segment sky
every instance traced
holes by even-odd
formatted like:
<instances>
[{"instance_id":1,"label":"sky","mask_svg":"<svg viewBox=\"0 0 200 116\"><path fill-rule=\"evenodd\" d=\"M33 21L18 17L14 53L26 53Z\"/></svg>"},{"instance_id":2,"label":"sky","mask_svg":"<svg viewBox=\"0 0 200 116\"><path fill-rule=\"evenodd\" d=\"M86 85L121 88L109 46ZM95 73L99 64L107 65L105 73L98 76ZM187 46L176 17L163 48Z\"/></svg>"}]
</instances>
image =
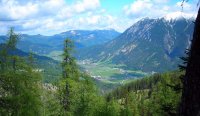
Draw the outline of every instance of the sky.
<instances>
[{"instance_id":1,"label":"sky","mask_svg":"<svg viewBox=\"0 0 200 116\"><path fill-rule=\"evenodd\" d=\"M191 17L195 17L198 10L197 4L199 0L189 0L188 2L184 2L183 7L183 11L181 6L182 0L0 0L0 35L5 35L10 27L14 27L15 31L22 34L26 34L35 35L35 34L50 35L56 34L70 30L84 30L107 29L114 29L120 32L122 32L139 20L146 17L153 18L162 18L160 17L174 18L178 16Z\"/></svg>"}]
</instances>

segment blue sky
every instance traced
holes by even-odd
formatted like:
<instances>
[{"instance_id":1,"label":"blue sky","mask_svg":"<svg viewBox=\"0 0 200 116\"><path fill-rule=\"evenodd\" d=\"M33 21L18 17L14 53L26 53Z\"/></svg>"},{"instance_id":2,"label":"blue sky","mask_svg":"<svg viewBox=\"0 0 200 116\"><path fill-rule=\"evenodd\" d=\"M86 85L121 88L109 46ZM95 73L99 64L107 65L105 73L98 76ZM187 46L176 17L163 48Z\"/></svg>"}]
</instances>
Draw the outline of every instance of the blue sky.
<instances>
[{"instance_id":1,"label":"blue sky","mask_svg":"<svg viewBox=\"0 0 200 116\"><path fill-rule=\"evenodd\" d=\"M181 12L181 0L0 0L0 35L5 34L10 27L14 27L18 33L35 34L51 35L69 30L75 30L82 29L86 30L101 29L114 29L118 31L122 32L129 27L139 20L146 17L152 18L156 18L165 17L168 19L175 18L180 16L189 17L195 17L198 8L196 5L198 0L188 0L190 1L184 4L183 12Z\"/></svg>"}]
</instances>

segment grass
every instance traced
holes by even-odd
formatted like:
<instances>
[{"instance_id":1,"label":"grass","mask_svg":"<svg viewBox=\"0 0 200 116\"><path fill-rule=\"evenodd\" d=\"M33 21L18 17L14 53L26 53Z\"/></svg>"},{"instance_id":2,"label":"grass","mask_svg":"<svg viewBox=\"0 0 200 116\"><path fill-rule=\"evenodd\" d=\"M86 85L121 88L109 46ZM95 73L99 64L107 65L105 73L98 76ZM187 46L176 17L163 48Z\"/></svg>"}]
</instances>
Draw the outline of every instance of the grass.
<instances>
[{"instance_id":1,"label":"grass","mask_svg":"<svg viewBox=\"0 0 200 116\"><path fill-rule=\"evenodd\" d=\"M140 71L130 70L124 69L125 65L121 64L116 65L109 62L103 62L93 63L88 60L89 61L79 61L78 64L87 72L92 76L97 79L105 83L120 84L128 83L130 81L136 78L140 78L148 75L147 73Z\"/></svg>"},{"instance_id":2,"label":"grass","mask_svg":"<svg viewBox=\"0 0 200 116\"><path fill-rule=\"evenodd\" d=\"M53 59L58 61L62 61L62 57L63 51L53 51L47 55L49 57Z\"/></svg>"}]
</instances>

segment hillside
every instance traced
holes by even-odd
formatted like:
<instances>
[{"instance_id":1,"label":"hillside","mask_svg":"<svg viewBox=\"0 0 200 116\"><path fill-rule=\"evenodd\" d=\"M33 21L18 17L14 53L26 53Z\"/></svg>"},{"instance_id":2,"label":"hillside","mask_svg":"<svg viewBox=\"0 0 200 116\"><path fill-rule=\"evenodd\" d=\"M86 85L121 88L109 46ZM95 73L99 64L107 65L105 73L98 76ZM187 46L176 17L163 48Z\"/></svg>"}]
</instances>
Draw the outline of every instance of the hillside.
<instances>
[{"instance_id":1,"label":"hillside","mask_svg":"<svg viewBox=\"0 0 200 116\"><path fill-rule=\"evenodd\" d=\"M46 83L50 82L52 83L58 81L58 80L61 76L60 77L61 69L60 62L54 60L48 57L36 55L37 54L33 54L33 56L35 67L34 65L35 70L41 71L41 75L42 74L44 78L43 77L43 82L48 82ZM24 57L26 59L28 58L30 54L22 51L18 49L14 50L16 51L9 51L9 54L16 55L22 57ZM3 46L4 46L4 44L0 44L0 48L1 50Z\"/></svg>"},{"instance_id":2,"label":"hillside","mask_svg":"<svg viewBox=\"0 0 200 116\"><path fill-rule=\"evenodd\" d=\"M90 47L82 49L79 49L79 51L76 55L79 60L89 60L93 62L103 62L107 61L111 62L115 64L125 64L127 68L137 70L141 70L147 72L153 72L151 71L159 72L168 71L176 69L180 61L179 57L184 56L185 49L189 47L192 36L194 24L192 23L193 19L188 19L181 17L182 18L173 19L169 20L164 18L154 19L145 18L137 22L116 38L102 45Z\"/></svg>"},{"instance_id":3,"label":"hillside","mask_svg":"<svg viewBox=\"0 0 200 116\"><path fill-rule=\"evenodd\" d=\"M183 72L175 71L171 71L173 72L169 72L160 74L155 74L149 77L146 77L141 79L137 79L123 86L119 87L105 96L108 101L112 101L112 99L118 103L119 103L122 108L121 110L122 116L132 115L145 116L176 116L178 113L178 107L180 103L182 82L181 84L180 76L184 74Z\"/></svg>"}]
</instances>

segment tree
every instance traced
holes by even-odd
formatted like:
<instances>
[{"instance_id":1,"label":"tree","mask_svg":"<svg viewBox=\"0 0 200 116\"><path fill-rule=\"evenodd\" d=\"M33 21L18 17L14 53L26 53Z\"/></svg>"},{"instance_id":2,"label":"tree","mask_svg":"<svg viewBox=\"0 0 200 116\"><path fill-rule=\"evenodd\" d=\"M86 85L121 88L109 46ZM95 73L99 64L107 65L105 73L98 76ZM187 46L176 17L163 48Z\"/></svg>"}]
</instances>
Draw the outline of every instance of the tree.
<instances>
[{"instance_id":1,"label":"tree","mask_svg":"<svg viewBox=\"0 0 200 116\"><path fill-rule=\"evenodd\" d=\"M194 30L192 43L188 61L186 69L186 73L183 79L183 88L181 105L180 110L180 115L183 116L199 116L200 114L200 91L199 93L200 87L200 7L198 13L195 23L195 26Z\"/></svg>"},{"instance_id":2,"label":"tree","mask_svg":"<svg viewBox=\"0 0 200 116\"><path fill-rule=\"evenodd\" d=\"M15 54L16 45L19 38L18 34L17 36L14 32L12 28L9 30L7 42L4 44L2 44L2 49L0 50L1 60L0 58L1 63L0 74L0 115L27 115L31 116L36 115L40 115L41 101L40 97L40 93L41 83L40 85L41 79L40 74L37 72L31 67L19 56L18 57L16 52Z\"/></svg>"},{"instance_id":3,"label":"tree","mask_svg":"<svg viewBox=\"0 0 200 116\"><path fill-rule=\"evenodd\" d=\"M60 115L64 115L81 116L88 116L99 115L101 116L106 111L108 114L107 109L107 105L105 108L105 103L103 99L97 95L97 92L95 88L92 80L90 76L84 73L80 72L75 60L75 59L72 55L74 46L72 41L70 39L66 39L65 42L63 58L62 66L63 72L63 77L60 83L59 90L60 101L62 108ZM114 104L110 105L114 108L116 108Z\"/></svg>"},{"instance_id":4,"label":"tree","mask_svg":"<svg viewBox=\"0 0 200 116\"><path fill-rule=\"evenodd\" d=\"M63 58L64 56L62 64L63 72L63 78L70 78L76 80L77 80L79 76L79 72L75 59L72 55L72 54L74 51L74 45L73 41L69 40L71 39L66 39L64 45L64 51Z\"/></svg>"},{"instance_id":5,"label":"tree","mask_svg":"<svg viewBox=\"0 0 200 116\"><path fill-rule=\"evenodd\" d=\"M12 58L12 68L15 69L16 67L15 68L16 63L16 59L17 59L15 55L13 55L8 58L8 54L9 56L8 52L13 52L15 51L16 47L16 45L19 39L19 35L14 33L14 29L12 27L8 32L7 37L8 37L6 42L5 44L1 44L1 49L0 53L1 57L0 59L1 71L5 71L7 67L8 63L7 60L10 58ZM11 53L13 54L15 53Z\"/></svg>"},{"instance_id":6,"label":"tree","mask_svg":"<svg viewBox=\"0 0 200 116\"><path fill-rule=\"evenodd\" d=\"M61 103L64 109L64 112L65 110L67 114L68 113L72 110L71 108L71 104L72 100L70 100L73 94L71 93L72 87L77 87L72 84L75 84L76 86L76 82L79 78L79 72L75 59L72 55L74 46L73 42L70 39L66 39L64 44L64 48L63 59L62 64L63 76L60 87ZM75 92L75 91L76 90L72 91Z\"/></svg>"}]
</instances>

